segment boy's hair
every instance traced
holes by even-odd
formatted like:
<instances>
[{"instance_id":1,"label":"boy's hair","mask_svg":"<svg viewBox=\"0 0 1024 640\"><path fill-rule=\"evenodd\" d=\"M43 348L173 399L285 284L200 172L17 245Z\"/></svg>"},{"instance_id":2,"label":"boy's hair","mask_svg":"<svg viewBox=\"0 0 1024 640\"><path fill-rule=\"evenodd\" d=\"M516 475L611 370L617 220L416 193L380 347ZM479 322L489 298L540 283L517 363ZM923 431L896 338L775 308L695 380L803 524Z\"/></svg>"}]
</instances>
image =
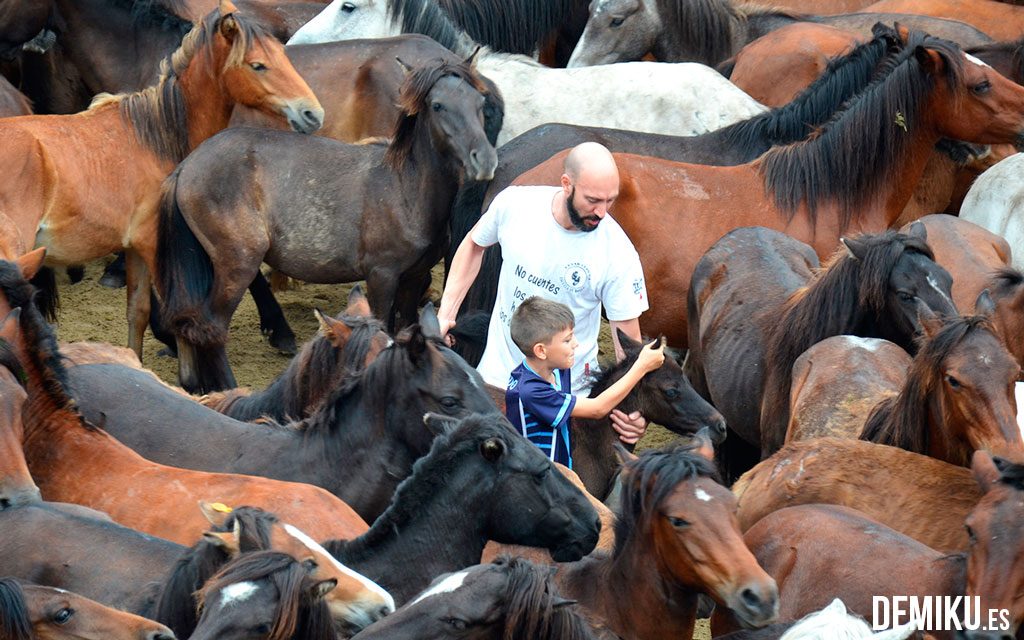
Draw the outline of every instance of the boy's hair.
<instances>
[{"instance_id":1,"label":"boy's hair","mask_svg":"<svg viewBox=\"0 0 1024 640\"><path fill-rule=\"evenodd\" d=\"M523 301L513 314L510 324L510 331L512 340L526 357L533 357L533 346L539 343L547 343L559 332L574 326L575 319L571 309L564 304L537 296L533 296Z\"/></svg>"}]
</instances>

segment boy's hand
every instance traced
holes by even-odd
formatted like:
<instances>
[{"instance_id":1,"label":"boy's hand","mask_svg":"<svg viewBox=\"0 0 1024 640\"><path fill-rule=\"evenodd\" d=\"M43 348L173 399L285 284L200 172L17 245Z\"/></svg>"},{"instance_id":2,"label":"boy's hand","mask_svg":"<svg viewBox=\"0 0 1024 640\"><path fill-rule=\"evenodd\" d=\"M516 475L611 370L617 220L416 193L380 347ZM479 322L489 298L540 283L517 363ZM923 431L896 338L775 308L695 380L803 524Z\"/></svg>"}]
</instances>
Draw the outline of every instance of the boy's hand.
<instances>
[{"instance_id":1,"label":"boy's hand","mask_svg":"<svg viewBox=\"0 0 1024 640\"><path fill-rule=\"evenodd\" d=\"M655 341L644 346L640 353L637 363L645 372L651 372L661 367L664 362L664 355L665 339L663 335L659 341Z\"/></svg>"}]
</instances>

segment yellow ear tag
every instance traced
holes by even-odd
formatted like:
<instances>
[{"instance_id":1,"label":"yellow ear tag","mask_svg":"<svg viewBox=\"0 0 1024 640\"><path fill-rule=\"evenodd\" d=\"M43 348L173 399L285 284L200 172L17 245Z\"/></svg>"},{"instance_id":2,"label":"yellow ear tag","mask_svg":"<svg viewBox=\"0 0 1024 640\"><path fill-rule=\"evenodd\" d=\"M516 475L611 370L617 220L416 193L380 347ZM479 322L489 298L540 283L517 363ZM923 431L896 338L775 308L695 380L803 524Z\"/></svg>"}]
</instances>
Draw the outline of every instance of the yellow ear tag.
<instances>
[{"instance_id":1,"label":"yellow ear tag","mask_svg":"<svg viewBox=\"0 0 1024 640\"><path fill-rule=\"evenodd\" d=\"M218 503L211 503L207 505L215 511L222 513L231 513L233 510L225 504L217 502Z\"/></svg>"}]
</instances>

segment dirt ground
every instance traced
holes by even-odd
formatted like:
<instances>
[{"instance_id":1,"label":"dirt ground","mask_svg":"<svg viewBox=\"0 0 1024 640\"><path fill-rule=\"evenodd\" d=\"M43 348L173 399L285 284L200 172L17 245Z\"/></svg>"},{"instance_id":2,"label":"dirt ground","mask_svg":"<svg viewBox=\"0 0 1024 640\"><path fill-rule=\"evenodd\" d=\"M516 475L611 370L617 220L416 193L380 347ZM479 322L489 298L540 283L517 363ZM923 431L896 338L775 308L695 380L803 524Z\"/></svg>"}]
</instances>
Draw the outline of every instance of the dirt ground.
<instances>
[{"instance_id":1,"label":"dirt ground","mask_svg":"<svg viewBox=\"0 0 1024 640\"><path fill-rule=\"evenodd\" d=\"M63 341L100 341L122 346L127 345L126 298L125 289L108 289L97 284L106 262L96 262L87 266L85 279L72 286L61 269L58 273L61 306L57 326L58 338ZM275 378L288 364L290 357L279 353L269 345L260 333L257 312L250 296L246 295L232 321L228 349L230 363L240 385L262 388ZM314 307L333 315L343 308L352 285L322 285L300 284L296 288L276 294L300 345L314 336L317 330L317 323L313 314ZM163 346L147 332L144 348L144 364L169 383L177 384L177 367L175 359L156 355ZM675 434L652 424L637 450L660 446L676 438ZM706 621L700 619L694 636L695 640L711 640ZM610 335L605 324L600 341L601 353L611 353ZM437 301L442 285L442 272L435 268L432 293Z\"/></svg>"}]
</instances>

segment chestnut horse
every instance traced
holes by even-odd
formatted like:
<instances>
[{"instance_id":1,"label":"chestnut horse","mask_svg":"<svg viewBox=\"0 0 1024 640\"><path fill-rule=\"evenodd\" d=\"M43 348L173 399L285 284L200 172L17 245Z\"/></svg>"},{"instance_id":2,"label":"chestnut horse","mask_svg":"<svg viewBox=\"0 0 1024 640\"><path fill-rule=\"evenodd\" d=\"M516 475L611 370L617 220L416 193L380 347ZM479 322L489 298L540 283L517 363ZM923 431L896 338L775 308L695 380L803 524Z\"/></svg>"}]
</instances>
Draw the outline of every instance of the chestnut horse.
<instances>
[{"instance_id":1,"label":"chestnut horse","mask_svg":"<svg viewBox=\"0 0 1024 640\"><path fill-rule=\"evenodd\" d=\"M27 397L21 383L10 372L19 369L16 358L9 352L4 351L4 359L0 363L0 510L41 501L40 492L29 472L22 448L22 443L19 435L23 430L20 424L22 417L22 407Z\"/></svg>"},{"instance_id":2,"label":"chestnut horse","mask_svg":"<svg viewBox=\"0 0 1024 640\"><path fill-rule=\"evenodd\" d=\"M884 339L839 335L817 342L798 357L792 366L792 382L789 394L789 417L784 442L829 436L858 438L869 415L880 401L896 396L900 392L913 359L902 348Z\"/></svg>"},{"instance_id":3,"label":"chestnut horse","mask_svg":"<svg viewBox=\"0 0 1024 640\"><path fill-rule=\"evenodd\" d=\"M1021 374L1021 367L1004 346L991 321L995 308L989 294L983 293L978 300L977 315L952 318L944 321L922 307L922 342L900 393L879 403L868 418L860 437L874 442L896 446L955 464L967 466L975 449L1019 455L1024 451L1024 442L1016 420L1015 383Z\"/></svg>"},{"instance_id":4,"label":"chestnut horse","mask_svg":"<svg viewBox=\"0 0 1024 640\"><path fill-rule=\"evenodd\" d=\"M761 627L775 620L779 605L775 582L764 573L742 541L734 515L735 497L718 482L713 462L685 448L645 451L638 459L624 465L620 516L616 526L616 545L612 554L596 553L574 564L560 565L556 577L563 594L579 602L591 619L626 640L656 640L692 637L699 593L708 594L720 605L736 612L751 627Z\"/></svg>"},{"instance_id":5,"label":"chestnut horse","mask_svg":"<svg viewBox=\"0 0 1024 640\"><path fill-rule=\"evenodd\" d=\"M847 103L846 108L809 140L770 150L757 161L735 167L709 167L616 153L621 185L612 215L631 239L644 265L652 308L640 318L642 332L650 335L665 334L672 345L685 346L687 332L684 306L694 265L708 247L729 231L752 222L779 230L812 245L819 257L832 254L842 234L884 230L895 222L909 199L933 147L941 136L980 143L1013 142L1024 132L1024 89L988 68L969 61L955 44L914 33L908 46L913 53L884 78ZM550 174L560 175L564 152L519 178L517 184L544 184ZM687 228L685 239L675 232Z\"/></svg>"},{"instance_id":6,"label":"chestnut horse","mask_svg":"<svg viewBox=\"0 0 1024 640\"><path fill-rule=\"evenodd\" d=\"M232 129L210 141L179 166L163 186L158 246L159 288L165 301L164 316L177 337L180 381L186 390L207 392L236 386L225 351L229 320L263 260L286 275L313 282L346 282L366 278L371 309L392 329L414 323L418 304L429 285L431 267L440 259L447 239L447 220L460 181L491 178L497 157L483 130L483 84L469 65L436 62L409 72L401 93L402 114L391 144L348 145L318 137L298 145L293 133ZM235 196L220 197L224 180L240 185ZM298 183L287 177L293 171L320 175ZM294 218L297 210L309 217L304 222Z\"/></svg>"},{"instance_id":7,"label":"chestnut horse","mask_svg":"<svg viewBox=\"0 0 1024 640\"><path fill-rule=\"evenodd\" d=\"M991 0L880 0L862 9L866 12L904 13L956 20L972 25L994 39L1001 41L1011 41L1020 39L1024 33L1024 7Z\"/></svg>"},{"instance_id":8,"label":"chestnut horse","mask_svg":"<svg viewBox=\"0 0 1024 640\"><path fill-rule=\"evenodd\" d=\"M240 101L288 120L297 131L310 132L319 128L323 113L315 97L287 61L281 44L236 13L230 0L223 0L220 10L209 15L186 36L181 46L171 57L159 82L143 92L98 98L87 112L64 116L30 116L0 120L0 135L5 139L3 164L16 168L13 178L0 184L0 211L16 222L22 236L48 247L51 262L74 265L122 249L128 249L130 346L141 356L141 343L149 312L150 275L156 248L156 215L160 183L195 146L226 126L231 106Z\"/></svg>"},{"instance_id":9,"label":"chestnut horse","mask_svg":"<svg viewBox=\"0 0 1024 640\"><path fill-rule=\"evenodd\" d=\"M0 578L0 636L7 640L174 640L175 636L167 627L154 621L108 607L80 595L56 588L31 584L23 585L11 578Z\"/></svg>"},{"instance_id":10,"label":"chestnut horse","mask_svg":"<svg viewBox=\"0 0 1024 640\"><path fill-rule=\"evenodd\" d=\"M1012 638L1024 618L1024 605L1018 595L1024 587L1024 494L1024 467L977 451L970 467L983 495L964 522L970 542L965 554L945 555L875 521L854 510L832 505L805 505L786 508L766 516L746 532L743 538L767 572L778 578L781 607L780 616L791 620L823 607L831 598L840 597L854 613L867 617L872 616L872 595L963 596L979 598L963 621L988 626L987 611L1005 609L998 635L966 636ZM716 612L711 623L714 634L735 628L724 612ZM936 638L966 637L950 632L933 631Z\"/></svg>"}]
</instances>

